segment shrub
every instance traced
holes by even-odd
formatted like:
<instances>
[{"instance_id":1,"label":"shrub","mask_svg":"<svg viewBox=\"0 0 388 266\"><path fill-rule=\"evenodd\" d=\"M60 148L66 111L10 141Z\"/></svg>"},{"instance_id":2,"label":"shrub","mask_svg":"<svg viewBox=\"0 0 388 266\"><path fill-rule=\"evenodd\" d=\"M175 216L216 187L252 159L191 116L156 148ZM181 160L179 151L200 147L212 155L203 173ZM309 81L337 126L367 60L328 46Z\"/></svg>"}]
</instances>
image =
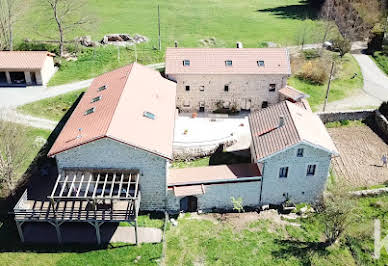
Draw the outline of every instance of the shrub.
<instances>
[{"instance_id":1,"label":"shrub","mask_svg":"<svg viewBox=\"0 0 388 266\"><path fill-rule=\"evenodd\" d=\"M326 82L328 78L328 74L325 67L324 67L322 63L318 62L307 61L302 67L302 70L296 76L300 79L308 82L315 85L322 85Z\"/></svg>"},{"instance_id":2,"label":"shrub","mask_svg":"<svg viewBox=\"0 0 388 266\"><path fill-rule=\"evenodd\" d=\"M309 60L320 57L320 54L318 49L305 49L307 50L303 50L303 54L306 60Z\"/></svg>"},{"instance_id":3,"label":"shrub","mask_svg":"<svg viewBox=\"0 0 388 266\"><path fill-rule=\"evenodd\" d=\"M382 70L387 74L388 74L388 53L387 55L383 55L385 54L381 52L375 52L373 55L373 57ZM387 46L388 48L388 45L386 45Z\"/></svg>"},{"instance_id":4,"label":"shrub","mask_svg":"<svg viewBox=\"0 0 388 266\"><path fill-rule=\"evenodd\" d=\"M239 212L240 214L240 212L244 212L243 203L243 199L240 197L236 199L237 198L231 197L231 200L233 204L233 210L235 210Z\"/></svg>"},{"instance_id":5,"label":"shrub","mask_svg":"<svg viewBox=\"0 0 388 266\"><path fill-rule=\"evenodd\" d=\"M333 40L333 50L339 52L340 57L343 57L346 53L350 52L351 48L351 42L348 40L341 37L339 37Z\"/></svg>"},{"instance_id":6,"label":"shrub","mask_svg":"<svg viewBox=\"0 0 388 266\"><path fill-rule=\"evenodd\" d=\"M388 117L388 101L386 101L382 103L379 108L380 113L386 117Z\"/></svg>"}]
</instances>

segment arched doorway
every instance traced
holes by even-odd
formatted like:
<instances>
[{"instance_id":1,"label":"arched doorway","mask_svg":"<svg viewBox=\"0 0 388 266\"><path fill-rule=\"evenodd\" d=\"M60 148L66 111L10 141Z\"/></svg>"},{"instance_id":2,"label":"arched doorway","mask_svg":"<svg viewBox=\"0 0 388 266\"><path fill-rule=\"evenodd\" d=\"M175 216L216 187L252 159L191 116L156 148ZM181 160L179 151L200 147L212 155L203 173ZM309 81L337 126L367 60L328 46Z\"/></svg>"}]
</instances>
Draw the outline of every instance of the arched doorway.
<instances>
[{"instance_id":1,"label":"arched doorway","mask_svg":"<svg viewBox=\"0 0 388 266\"><path fill-rule=\"evenodd\" d=\"M180 201L180 210L186 212L196 212L197 210L197 197L193 196L189 196L182 198Z\"/></svg>"}]
</instances>

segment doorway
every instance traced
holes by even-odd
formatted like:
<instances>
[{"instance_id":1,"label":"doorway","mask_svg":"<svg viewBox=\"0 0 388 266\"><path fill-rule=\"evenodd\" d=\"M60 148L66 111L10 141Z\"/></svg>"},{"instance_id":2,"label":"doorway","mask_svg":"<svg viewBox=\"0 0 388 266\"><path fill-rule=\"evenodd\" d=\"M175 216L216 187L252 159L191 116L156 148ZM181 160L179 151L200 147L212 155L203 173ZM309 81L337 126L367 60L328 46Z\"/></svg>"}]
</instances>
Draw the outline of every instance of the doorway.
<instances>
[{"instance_id":1,"label":"doorway","mask_svg":"<svg viewBox=\"0 0 388 266\"><path fill-rule=\"evenodd\" d=\"M35 85L37 84L36 79L36 73L34 72L30 72L31 80L31 82L34 86Z\"/></svg>"},{"instance_id":2,"label":"doorway","mask_svg":"<svg viewBox=\"0 0 388 266\"><path fill-rule=\"evenodd\" d=\"M197 197L193 196L189 196L182 198L180 201L180 210L186 212L196 212L198 206Z\"/></svg>"},{"instance_id":3,"label":"doorway","mask_svg":"<svg viewBox=\"0 0 388 266\"><path fill-rule=\"evenodd\" d=\"M205 102L200 102L199 105L199 112L205 112Z\"/></svg>"},{"instance_id":4,"label":"doorway","mask_svg":"<svg viewBox=\"0 0 388 266\"><path fill-rule=\"evenodd\" d=\"M5 72L0 72L0 83L7 83L6 74Z\"/></svg>"},{"instance_id":5,"label":"doorway","mask_svg":"<svg viewBox=\"0 0 388 266\"><path fill-rule=\"evenodd\" d=\"M248 111L251 109L251 105L252 101L251 99L243 99L242 106L241 110L242 109Z\"/></svg>"}]
</instances>

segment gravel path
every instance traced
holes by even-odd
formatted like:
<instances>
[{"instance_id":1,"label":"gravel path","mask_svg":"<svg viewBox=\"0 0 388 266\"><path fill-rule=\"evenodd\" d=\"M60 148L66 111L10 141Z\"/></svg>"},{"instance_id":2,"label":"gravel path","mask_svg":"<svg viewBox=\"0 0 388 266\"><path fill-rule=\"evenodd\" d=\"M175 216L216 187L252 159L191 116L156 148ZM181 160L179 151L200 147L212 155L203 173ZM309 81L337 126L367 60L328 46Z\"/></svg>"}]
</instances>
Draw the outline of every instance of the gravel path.
<instances>
[{"instance_id":1,"label":"gravel path","mask_svg":"<svg viewBox=\"0 0 388 266\"><path fill-rule=\"evenodd\" d=\"M382 101L388 101L388 77L380 69L369 56L362 54L352 54L357 61L360 66L361 70L364 80L364 86L362 90L359 94L346 98L342 100L332 102L327 105L326 111L340 111L364 108L376 107L380 105Z\"/></svg>"}]
</instances>

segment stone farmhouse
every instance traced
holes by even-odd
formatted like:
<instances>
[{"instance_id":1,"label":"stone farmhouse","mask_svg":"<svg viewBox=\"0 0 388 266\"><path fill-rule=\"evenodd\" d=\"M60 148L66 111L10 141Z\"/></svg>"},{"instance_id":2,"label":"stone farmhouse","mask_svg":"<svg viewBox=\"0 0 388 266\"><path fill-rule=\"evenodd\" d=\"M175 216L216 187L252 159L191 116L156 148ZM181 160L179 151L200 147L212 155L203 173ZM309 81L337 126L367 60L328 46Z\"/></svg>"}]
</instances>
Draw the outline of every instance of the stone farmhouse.
<instances>
[{"instance_id":1,"label":"stone farmhouse","mask_svg":"<svg viewBox=\"0 0 388 266\"><path fill-rule=\"evenodd\" d=\"M279 91L286 86L288 78L291 74L290 60L288 50L284 48L167 48L166 55L166 66L165 73L167 77L177 83L177 106L180 111L195 112L214 111L219 109L246 110L259 110L273 104L278 103L280 98Z\"/></svg>"},{"instance_id":2,"label":"stone farmhouse","mask_svg":"<svg viewBox=\"0 0 388 266\"><path fill-rule=\"evenodd\" d=\"M62 239L61 227L64 222L83 222L95 226L97 243L101 243L100 228L104 223L126 221L132 223L137 233L137 216L139 211L167 211L172 212L223 209L233 209L232 197L242 198L244 206L258 207L264 204L280 204L288 199L294 202L313 202L319 199L325 187L331 158L338 153L321 120L304 103L286 100L250 114L249 121L252 136L251 163L179 169L170 169L176 112L176 83L162 77L160 73L139 64L134 63L97 77L85 93L47 155L56 159L58 175L48 177L43 187L36 185L28 188L14 208L15 220L22 240L24 223L48 222L55 227L59 243ZM296 99L298 95L287 96Z\"/></svg>"},{"instance_id":3,"label":"stone farmhouse","mask_svg":"<svg viewBox=\"0 0 388 266\"><path fill-rule=\"evenodd\" d=\"M55 72L55 70L53 58L55 55L46 51L0 51L0 86L15 86L38 85L46 85Z\"/></svg>"}]
</instances>

